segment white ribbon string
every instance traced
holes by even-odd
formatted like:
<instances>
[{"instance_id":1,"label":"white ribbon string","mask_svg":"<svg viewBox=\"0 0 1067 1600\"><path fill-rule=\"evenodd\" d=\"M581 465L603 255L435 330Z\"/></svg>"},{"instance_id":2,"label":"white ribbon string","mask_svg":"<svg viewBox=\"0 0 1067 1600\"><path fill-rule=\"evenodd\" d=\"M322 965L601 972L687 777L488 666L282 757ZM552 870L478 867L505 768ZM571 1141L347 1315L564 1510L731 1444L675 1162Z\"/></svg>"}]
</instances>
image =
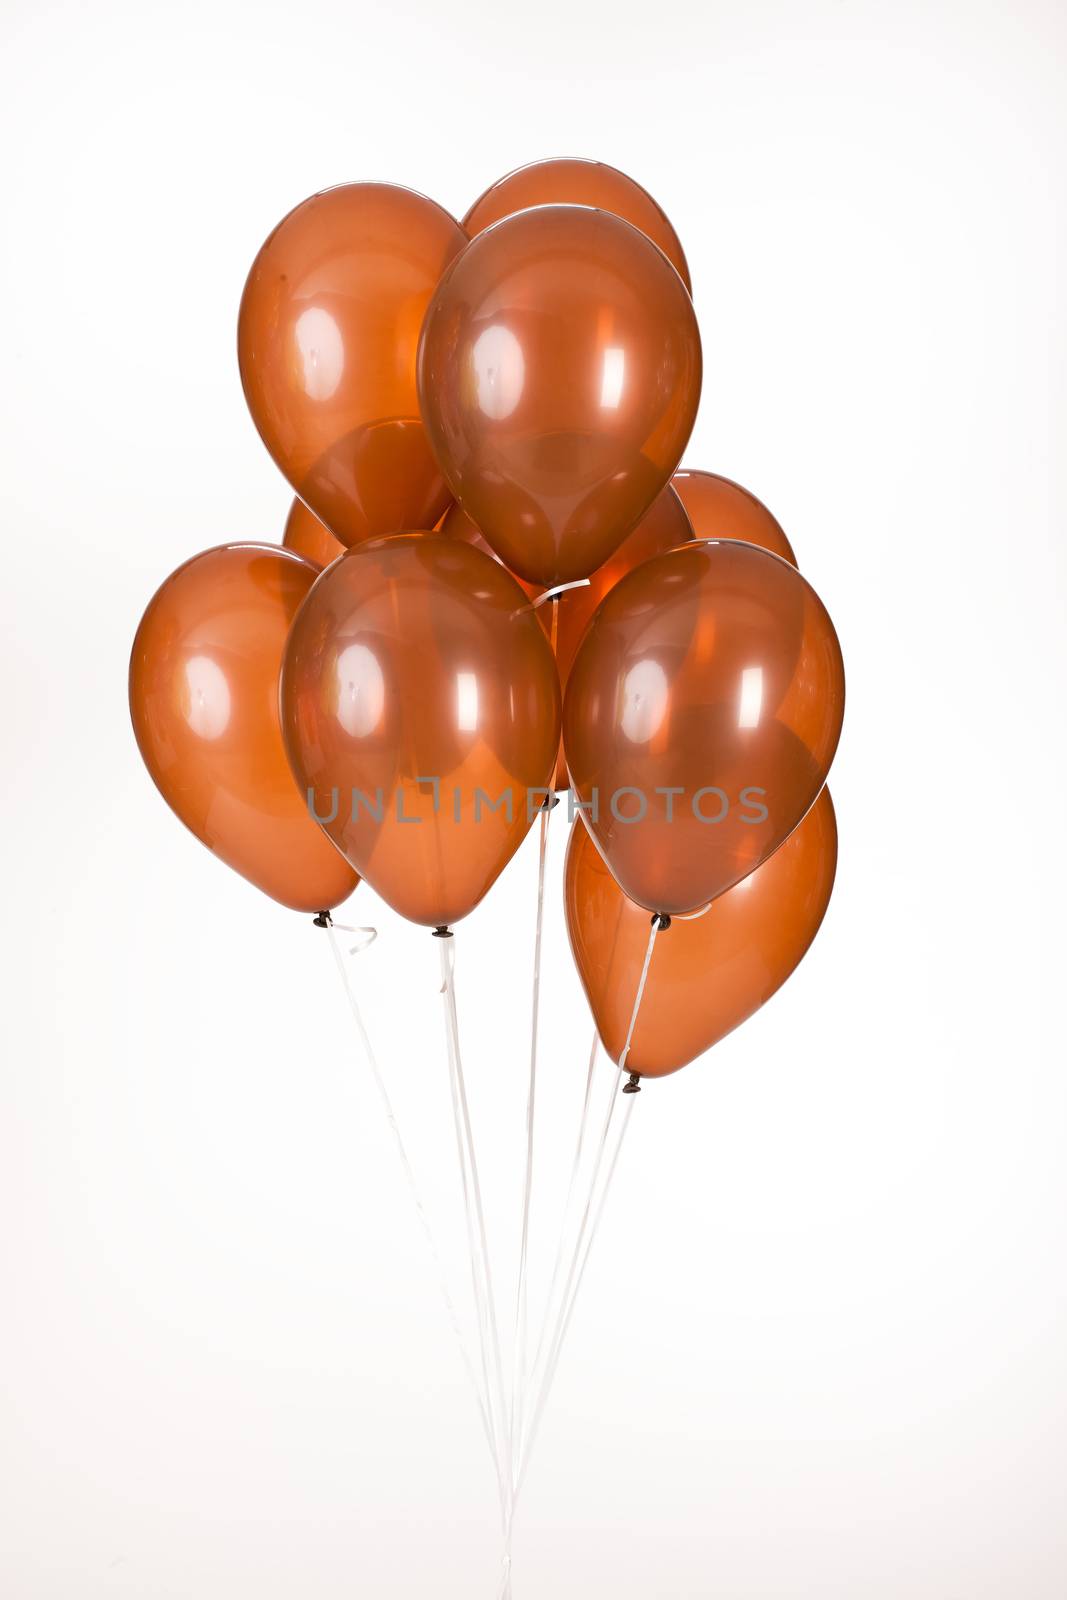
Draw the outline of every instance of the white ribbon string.
<instances>
[{"instance_id":1,"label":"white ribbon string","mask_svg":"<svg viewBox=\"0 0 1067 1600\"><path fill-rule=\"evenodd\" d=\"M366 1060L385 1111L420 1225L438 1273L442 1297L475 1399L497 1478L504 1539L498 1600L511 1600L512 1533L515 1509L546 1407L632 1115L632 1101L617 1120L615 1116L661 920L654 917L625 1040L604 1119L563 1290L555 1304L573 1201L586 1145L599 1040L594 1031L577 1139L564 1209L563 1225L533 1364L528 1364L528 1251L532 1190L545 874L550 805L542 812L535 930L529 1089L526 1113L527 1144L510 1404L505 1392L490 1254L460 1044L454 973L454 938L440 938L441 984L453 1118L466 1222L471 1281L479 1339L482 1383L478 1378L448 1284L444 1266L399 1125L351 983L338 934L353 936L347 952L351 957L366 951L377 938L377 929L324 922ZM536 1391L536 1401L527 1427L527 1400ZM707 913L709 906L678 920L693 920ZM611 1149L612 1126L619 1130Z\"/></svg>"},{"instance_id":2,"label":"white ribbon string","mask_svg":"<svg viewBox=\"0 0 1067 1600\"><path fill-rule=\"evenodd\" d=\"M548 831L553 806L546 802L540 821L539 861L531 1008L531 1032L526 1119L526 1144L522 1215L516 1297L516 1310L513 1354L510 1423L512 1483L517 1471L517 1441L521 1438L522 1418L525 1395L528 1324L528 1251L533 1177L537 1066L538 1053L544 892Z\"/></svg>"},{"instance_id":3,"label":"white ribbon string","mask_svg":"<svg viewBox=\"0 0 1067 1600\"><path fill-rule=\"evenodd\" d=\"M333 930L361 936L355 943L349 946L349 955L356 955L368 949L376 940L378 936L378 931L375 927L365 926L356 926L341 924L331 919L329 928Z\"/></svg>"},{"instance_id":4,"label":"white ribbon string","mask_svg":"<svg viewBox=\"0 0 1067 1600\"><path fill-rule=\"evenodd\" d=\"M545 590L534 600L516 609L511 615L512 620L518 617L534 611L548 601L555 600L567 591L583 587L589 586L591 579L585 578L561 584Z\"/></svg>"},{"instance_id":5,"label":"white ribbon string","mask_svg":"<svg viewBox=\"0 0 1067 1600\"><path fill-rule=\"evenodd\" d=\"M650 933L625 1042L619 1061L619 1073L625 1072L647 980L660 922L659 915L653 915L651 924Z\"/></svg>"},{"instance_id":6,"label":"white ribbon string","mask_svg":"<svg viewBox=\"0 0 1067 1600\"><path fill-rule=\"evenodd\" d=\"M537 609L547 601L555 599L565 592L590 585L590 578L585 578L560 584L546 590L533 601L528 609L533 610Z\"/></svg>"},{"instance_id":7,"label":"white ribbon string","mask_svg":"<svg viewBox=\"0 0 1067 1600\"><path fill-rule=\"evenodd\" d=\"M494 1440L485 1398L479 1387L473 1363L448 1285L446 1271L385 1081L372 1046L336 934L336 930L370 936L350 948L353 955L366 950L378 936L375 928L352 928L330 922L326 924L331 950L341 979L367 1064L381 1101L413 1202L420 1227L438 1276L441 1295L477 1405L488 1447L495 1460Z\"/></svg>"},{"instance_id":8,"label":"white ribbon string","mask_svg":"<svg viewBox=\"0 0 1067 1600\"><path fill-rule=\"evenodd\" d=\"M563 1311L558 1334L547 1368L521 1461L514 1494L516 1502L522 1489L540 1426L553 1385L560 1357L589 1260L598 1231L633 1111L634 1099L629 1097L624 1109L618 1134L570 1298ZM621 1073L612 1095L612 1107L621 1091ZM605 1126L605 1144L608 1130Z\"/></svg>"},{"instance_id":9,"label":"white ribbon string","mask_svg":"<svg viewBox=\"0 0 1067 1600\"><path fill-rule=\"evenodd\" d=\"M454 936L442 937L440 955L447 1044L456 1136L466 1214L473 1294L478 1315L494 1459L497 1469L505 1540L510 1535L511 1505L510 1439L507 1432L508 1409L506 1405L500 1342L486 1226L460 1046L454 975Z\"/></svg>"},{"instance_id":10,"label":"white ribbon string","mask_svg":"<svg viewBox=\"0 0 1067 1600\"><path fill-rule=\"evenodd\" d=\"M450 955L442 948L441 957L442 979L440 988L445 1012L445 1033L450 1092L459 1171L464 1207L472 1294L478 1335L482 1380L482 1394L487 1420L489 1446L497 1477L502 1519L507 1520L507 1494L489 1373L487 1330L482 1285L480 1279L467 1151L463 1130L451 1028L449 1019Z\"/></svg>"},{"instance_id":11,"label":"white ribbon string","mask_svg":"<svg viewBox=\"0 0 1067 1600\"><path fill-rule=\"evenodd\" d=\"M535 1127L545 880L548 837L554 798L549 792L541 810L531 1005L531 1026L526 1116L526 1139L522 1213L517 1281L509 1425L511 1452L510 1467L512 1490L518 1468L517 1455L521 1438L527 1384L528 1324L528 1252L533 1180ZM550 645L555 658L558 636L559 604L550 590L541 599L553 598L550 633Z\"/></svg>"},{"instance_id":12,"label":"white ribbon string","mask_svg":"<svg viewBox=\"0 0 1067 1600\"><path fill-rule=\"evenodd\" d=\"M551 1310L554 1304L564 1257L569 1221L588 1130L590 1104L600 1041L598 1033L594 1028L588 1063L586 1082L579 1127L562 1216L560 1233L545 1304L545 1312L540 1329L531 1372L536 1373L540 1370L545 1343L551 1323ZM521 1439L517 1442L521 1448Z\"/></svg>"},{"instance_id":13,"label":"white ribbon string","mask_svg":"<svg viewBox=\"0 0 1067 1600\"><path fill-rule=\"evenodd\" d=\"M607 1147L616 1105L623 1086L627 1063L646 985L660 920L654 915L626 1036L610 1098L590 1179L588 1195L579 1225L554 1332L550 1344L528 1437L520 1443L520 1465L515 1487L515 1500L523 1483L533 1447L558 1365L560 1354L614 1173L622 1141L632 1113L632 1104L627 1107L617 1145L594 1213L597 1184ZM546 1321L551 1313L550 1305L546 1310Z\"/></svg>"}]
</instances>

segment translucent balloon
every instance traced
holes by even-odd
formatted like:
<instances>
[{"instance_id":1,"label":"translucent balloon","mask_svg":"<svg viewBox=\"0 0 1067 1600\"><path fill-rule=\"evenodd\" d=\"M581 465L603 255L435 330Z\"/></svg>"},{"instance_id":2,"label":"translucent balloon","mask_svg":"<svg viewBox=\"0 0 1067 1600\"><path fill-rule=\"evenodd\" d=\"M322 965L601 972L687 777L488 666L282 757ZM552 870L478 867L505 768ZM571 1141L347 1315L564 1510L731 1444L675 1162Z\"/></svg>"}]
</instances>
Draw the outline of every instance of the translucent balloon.
<instances>
[{"instance_id":1,"label":"translucent balloon","mask_svg":"<svg viewBox=\"0 0 1067 1600\"><path fill-rule=\"evenodd\" d=\"M704 1053L761 1007L796 969L818 931L831 896L837 861L837 827L829 791L825 788L798 827L770 858L692 919L674 918L656 939L626 1066L632 1073L654 1077L673 1072ZM606 1051L618 1063L623 1049L649 941L650 913L623 895L581 821L575 820L568 849L565 882L565 906L572 951Z\"/></svg>"},{"instance_id":2,"label":"translucent balloon","mask_svg":"<svg viewBox=\"0 0 1067 1600\"><path fill-rule=\"evenodd\" d=\"M693 426L701 384L700 342L691 300L677 273L645 236L616 216L577 206L545 206L511 215L476 238L446 272L427 312L419 351L419 398L431 442L457 499L511 572L545 587L591 575L611 557L667 484Z\"/></svg>"},{"instance_id":3,"label":"translucent balloon","mask_svg":"<svg viewBox=\"0 0 1067 1600\"><path fill-rule=\"evenodd\" d=\"M797 562L791 545L779 522L763 503L747 489L727 478L707 472L684 468L675 474L671 481L687 512L696 538L735 539L761 546L796 566Z\"/></svg>"},{"instance_id":4,"label":"translucent balloon","mask_svg":"<svg viewBox=\"0 0 1067 1600\"><path fill-rule=\"evenodd\" d=\"M442 273L467 241L458 223L434 202L405 188L381 183L357 183L332 188L301 203L273 230L255 259L241 301L238 332L240 370L249 409L268 450L299 496L344 545L402 529L432 526L448 506L449 496L426 439L416 396L416 353L423 315Z\"/></svg>"},{"instance_id":5,"label":"translucent balloon","mask_svg":"<svg viewBox=\"0 0 1067 1600\"><path fill-rule=\"evenodd\" d=\"M285 740L294 773L330 838L384 899L406 918L434 927L450 925L472 911L510 860L545 800L559 743L559 692L552 653L522 590L498 562L461 540L425 533L371 541L349 552L324 574L294 622L285 656L281 699Z\"/></svg>"},{"instance_id":6,"label":"translucent balloon","mask_svg":"<svg viewBox=\"0 0 1067 1600\"><path fill-rule=\"evenodd\" d=\"M583 586L568 589L537 607L536 613L554 649L561 687L564 691L573 659L594 611L611 588L629 571L646 560L689 540L693 533L678 496L669 487L661 493L636 528L613 555ZM497 558L470 517L456 504L441 523L441 533L465 539ZM556 789L566 789L569 784L565 759L561 748L555 779ZM542 592L540 586L519 581L532 602Z\"/></svg>"},{"instance_id":7,"label":"translucent balloon","mask_svg":"<svg viewBox=\"0 0 1067 1600\"><path fill-rule=\"evenodd\" d=\"M537 205L580 204L615 214L639 229L660 248L678 272L688 291L692 289L688 267L680 240L665 213L650 194L630 177L610 165L586 159L549 159L536 162L513 171L486 190L473 205L462 222L471 239L502 218Z\"/></svg>"},{"instance_id":8,"label":"translucent balloon","mask_svg":"<svg viewBox=\"0 0 1067 1600\"><path fill-rule=\"evenodd\" d=\"M284 530L283 545L324 568L342 555L347 547L339 542L321 520L296 497L293 502Z\"/></svg>"},{"instance_id":9,"label":"translucent balloon","mask_svg":"<svg viewBox=\"0 0 1067 1600\"><path fill-rule=\"evenodd\" d=\"M564 708L564 743L572 783L584 807L592 835L625 894L652 912L685 913L705 905L767 860L802 819L824 784L839 739L844 707L844 675L840 649L831 620L814 590L790 564L751 544L721 541L697 541L644 563L612 589L589 626L570 673Z\"/></svg>"},{"instance_id":10,"label":"translucent balloon","mask_svg":"<svg viewBox=\"0 0 1067 1600\"><path fill-rule=\"evenodd\" d=\"M628 572L646 560L688 541L692 536L691 525L677 496L670 487L663 490L636 528L613 555L583 586L566 590L553 600L542 603L536 612L550 642L553 638L561 691L565 689L573 659L594 611L611 588ZM465 538L492 553L470 516L455 505L442 522L442 533ZM565 757L561 749L554 782L558 790L569 786ZM522 584L532 600L540 593L538 586Z\"/></svg>"},{"instance_id":11,"label":"translucent balloon","mask_svg":"<svg viewBox=\"0 0 1067 1600\"><path fill-rule=\"evenodd\" d=\"M136 634L130 661L129 698L134 730L145 764L168 805L209 849L270 896L299 912L331 909L350 895L359 879L313 821L288 766L279 723L277 683L288 629L320 570L291 551L253 544L232 544L193 557L168 578L150 602Z\"/></svg>"},{"instance_id":12,"label":"translucent balloon","mask_svg":"<svg viewBox=\"0 0 1067 1600\"><path fill-rule=\"evenodd\" d=\"M345 552L346 547L338 541L330 531L297 497L293 502L286 523L282 542L285 547L293 550L325 568ZM468 526L464 523L450 520L454 504L436 526L443 531L448 523L447 531L468 539L492 554L472 523Z\"/></svg>"}]
</instances>

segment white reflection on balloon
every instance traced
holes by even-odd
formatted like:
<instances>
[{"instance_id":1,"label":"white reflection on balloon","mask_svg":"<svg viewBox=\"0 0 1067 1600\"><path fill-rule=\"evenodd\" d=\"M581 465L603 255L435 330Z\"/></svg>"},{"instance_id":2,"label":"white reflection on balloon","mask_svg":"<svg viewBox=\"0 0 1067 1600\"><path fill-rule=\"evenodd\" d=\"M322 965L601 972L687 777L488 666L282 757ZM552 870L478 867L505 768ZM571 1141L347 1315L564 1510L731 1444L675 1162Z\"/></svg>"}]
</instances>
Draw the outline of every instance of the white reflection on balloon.
<instances>
[{"instance_id":1,"label":"white reflection on balloon","mask_svg":"<svg viewBox=\"0 0 1067 1600\"><path fill-rule=\"evenodd\" d=\"M225 675L216 662L209 657L200 655L190 658L184 665L187 695L184 713L189 726L196 735L207 740L215 740L225 732L231 717L231 697L229 685Z\"/></svg>"},{"instance_id":2,"label":"white reflection on balloon","mask_svg":"<svg viewBox=\"0 0 1067 1600\"><path fill-rule=\"evenodd\" d=\"M623 392L625 373L625 350L621 347L606 347L603 352L600 404L602 409L618 409Z\"/></svg>"},{"instance_id":3,"label":"white reflection on balloon","mask_svg":"<svg viewBox=\"0 0 1067 1600\"><path fill-rule=\"evenodd\" d=\"M385 685L381 667L375 655L365 644L350 644L339 653L336 666L336 716L343 729L352 737L364 737L374 732L381 722L385 700Z\"/></svg>"},{"instance_id":4,"label":"white reflection on balloon","mask_svg":"<svg viewBox=\"0 0 1067 1600\"><path fill-rule=\"evenodd\" d=\"M477 388L477 403L482 412L491 420L502 420L511 415L520 401L524 389L525 363L522 348L517 338L506 326L494 324L484 330L474 343L471 354Z\"/></svg>"},{"instance_id":5,"label":"white reflection on balloon","mask_svg":"<svg viewBox=\"0 0 1067 1600\"><path fill-rule=\"evenodd\" d=\"M459 731L472 732L477 731L479 715L479 700L478 683L476 675L470 672L458 672L456 678L456 726Z\"/></svg>"},{"instance_id":6,"label":"white reflection on balloon","mask_svg":"<svg viewBox=\"0 0 1067 1600\"><path fill-rule=\"evenodd\" d=\"M345 353L342 333L333 317L323 307L313 306L302 312L296 322L294 331L302 362L304 390L310 399L318 401L328 400L334 395L340 383L345 363Z\"/></svg>"},{"instance_id":7,"label":"white reflection on balloon","mask_svg":"<svg viewBox=\"0 0 1067 1600\"><path fill-rule=\"evenodd\" d=\"M738 721L739 728L754 728L759 726L763 699L763 671L760 665L743 669L741 677L740 699Z\"/></svg>"},{"instance_id":8,"label":"white reflection on balloon","mask_svg":"<svg viewBox=\"0 0 1067 1600\"><path fill-rule=\"evenodd\" d=\"M622 686L622 701L620 725L625 736L633 743L646 743L654 736L663 723L669 699L669 687L666 672L654 659L645 659L636 663L627 673Z\"/></svg>"}]
</instances>

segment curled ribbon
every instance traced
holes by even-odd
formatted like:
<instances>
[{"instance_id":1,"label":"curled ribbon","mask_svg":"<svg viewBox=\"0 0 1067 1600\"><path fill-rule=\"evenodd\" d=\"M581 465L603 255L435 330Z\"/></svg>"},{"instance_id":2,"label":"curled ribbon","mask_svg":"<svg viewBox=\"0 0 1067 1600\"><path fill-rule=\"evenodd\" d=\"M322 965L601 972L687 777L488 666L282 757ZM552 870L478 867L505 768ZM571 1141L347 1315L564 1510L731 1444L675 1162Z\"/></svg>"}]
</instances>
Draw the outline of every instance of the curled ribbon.
<instances>
[{"instance_id":1,"label":"curled ribbon","mask_svg":"<svg viewBox=\"0 0 1067 1600\"><path fill-rule=\"evenodd\" d=\"M588 577L557 585L544 591L527 609L536 609L548 600L552 599L569 590L589 586L591 580Z\"/></svg>"},{"instance_id":2,"label":"curled ribbon","mask_svg":"<svg viewBox=\"0 0 1067 1600\"><path fill-rule=\"evenodd\" d=\"M348 953L352 955L356 955L368 949L378 937L378 931L375 927L363 926L352 926L331 922L331 926L335 929L350 934L363 936L354 944L349 946Z\"/></svg>"},{"instance_id":3,"label":"curled ribbon","mask_svg":"<svg viewBox=\"0 0 1067 1600\"><path fill-rule=\"evenodd\" d=\"M710 902L702 908L692 913L672 916L672 920L680 921L697 920L706 915L711 909L713 902Z\"/></svg>"},{"instance_id":4,"label":"curled ribbon","mask_svg":"<svg viewBox=\"0 0 1067 1600\"><path fill-rule=\"evenodd\" d=\"M511 615L518 616L537 609L547 601L555 599L566 591L589 586L591 579L584 578L560 584L546 590L527 605L519 608Z\"/></svg>"}]
</instances>

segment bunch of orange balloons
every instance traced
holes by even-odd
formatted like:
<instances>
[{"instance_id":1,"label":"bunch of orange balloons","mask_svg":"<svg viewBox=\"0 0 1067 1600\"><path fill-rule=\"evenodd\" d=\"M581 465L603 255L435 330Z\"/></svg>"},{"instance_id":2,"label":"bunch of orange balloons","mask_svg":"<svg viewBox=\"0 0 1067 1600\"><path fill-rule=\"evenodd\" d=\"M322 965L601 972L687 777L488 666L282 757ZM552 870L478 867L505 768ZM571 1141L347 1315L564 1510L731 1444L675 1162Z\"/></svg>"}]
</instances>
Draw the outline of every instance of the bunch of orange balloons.
<instances>
[{"instance_id":1,"label":"bunch of orange balloons","mask_svg":"<svg viewBox=\"0 0 1067 1600\"><path fill-rule=\"evenodd\" d=\"M784 983L815 935L832 891L838 841L826 780L841 728L845 684L836 632L777 521L755 496L723 476L679 468L701 398L702 354L687 262L674 228L650 194L619 171L597 162L560 160L526 166L486 190L460 222L423 195L384 182L346 184L304 200L272 230L252 264L239 310L238 353L245 398L264 444L296 494L282 544L229 544L192 557L161 585L137 628L129 675L135 736L150 774L175 814L217 855L276 900L298 911L329 911L364 878L400 915L443 932L479 905L557 789L571 791L565 901L573 952L606 1049L642 1077L670 1073L711 1046ZM638 1025L627 1027L653 923L659 936Z\"/></svg>"}]
</instances>

